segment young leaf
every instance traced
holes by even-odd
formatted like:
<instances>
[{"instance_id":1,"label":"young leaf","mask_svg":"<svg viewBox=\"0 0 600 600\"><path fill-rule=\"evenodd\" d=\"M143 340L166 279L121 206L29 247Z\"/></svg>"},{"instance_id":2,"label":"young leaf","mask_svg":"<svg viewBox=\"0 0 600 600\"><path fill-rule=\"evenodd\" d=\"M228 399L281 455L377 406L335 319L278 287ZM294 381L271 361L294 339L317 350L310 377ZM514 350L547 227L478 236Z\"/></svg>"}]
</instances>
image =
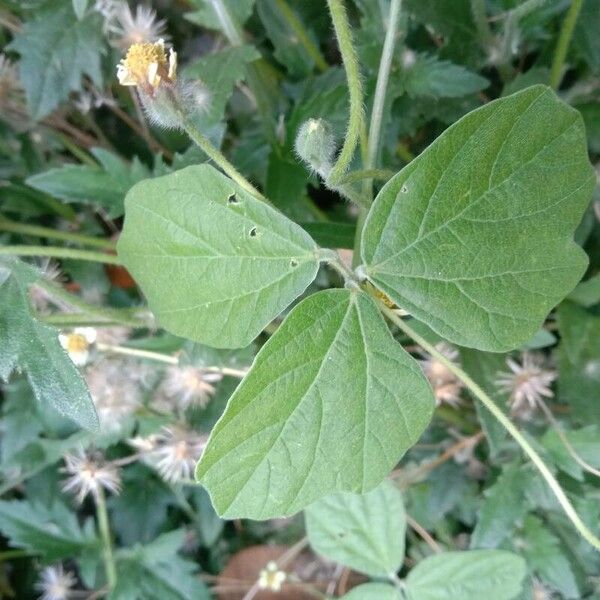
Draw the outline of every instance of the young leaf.
<instances>
[{"instance_id":1,"label":"young leaf","mask_svg":"<svg viewBox=\"0 0 600 600\"><path fill-rule=\"evenodd\" d=\"M138 183L127 195L125 226L118 245L119 255L146 295L150 306L163 327L171 332L215 347L228 348L247 346L266 325L303 292L316 276L319 260L315 243L303 230L268 205L256 199L208 164L186 168L166 176Z\"/></svg>"},{"instance_id":2,"label":"young leaf","mask_svg":"<svg viewBox=\"0 0 600 600\"><path fill-rule=\"evenodd\" d=\"M363 233L362 253L367 277L394 301L450 341L483 350L498 351L512 350L530 339L539 328L549 311L573 288L586 269L587 256L571 239L588 203L595 183L595 174L588 161L583 123L578 113L559 100L548 87L535 86L471 112L439 137L431 146L384 186L374 203Z\"/></svg>"},{"instance_id":3,"label":"young leaf","mask_svg":"<svg viewBox=\"0 0 600 600\"><path fill-rule=\"evenodd\" d=\"M123 201L128 190L136 183L150 176L149 170L135 156L130 167L120 157L102 148L95 148L90 150L102 167L94 167L87 165L66 165L33 175L26 180L27 185L68 202L92 203L107 209L109 216L114 218L123 215Z\"/></svg>"},{"instance_id":4,"label":"young leaf","mask_svg":"<svg viewBox=\"0 0 600 600\"><path fill-rule=\"evenodd\" d=\"M50 561L65 558L70 558L98 544L98 540L95 535L92 521L88 521L83 529L79 525L76 515L67 509L65 505L57 501L50 508L41 503L14 500L12 501L0 501L0 532L10 539L11 545L33 551L42 555L45 559Z\"/></svg>"},{"instance_id":5,"label":"young leaf","mask_svg":"<svg viewBox=\"0 0 600 600\"><path fill-rule=\"evenodd\" d=\"M425 96L437 98L451 98L460 97L480 91L489 86L489 81L483 77L449 61L441 61L434 57L425 55L418 57L414 65L407 69L403 85L408 95L412 97L420 97Z\"/></svg>"},{"instance_id":6,"label":"young leaf","mask_svg":"<svg viewBox=\"0 0 600 600\"><path fill-rule=\"evenodd\" d=\"M87 74L97 86L102 86L102 76L100 66L101 55L105 49L101 25L102 21L99 14L92 12L79 21L75 14L72 5L68 3L61 7L49 7L38 12L35 20L26 22L21 33L17 35L9 47L21 54L20 77L25 89L28 107L33 118L40 119L47 115L69 96L70 92L81 90L82 75Z\"/></svg>"},{"instance_id":7,"label":"young leaf","mask_svg":"<svg viewBox=\"0 0 600 600\"><path fill-rule=\"evenodd\" d=\"M349 593L344 595L340 600L402 600L403 598L400 593L400 591L391 585L382 583L367 583L352 589Z\"/></svg>"},{"instance_id":8,"label":"young leaf","mask_svg":"<svg viewBox=\"0 0 600 600\"><path fill-rule=\"evenodd\" d=\"M324 495L340 491L364 493L380 483L403 454L418 438L430 420L434 403L431 389L418 365L393 339L373 301L367 295L344 289L321 291L301 302L259 352L251 370L232 396L225 412L213 430L196 472L197 479L207 488L218 513L228 518L241 517L260 519L293 514Z\"/></svg>"},{"instance_id":9,"label":"young leaf","mask_svg":"<svg viewBox=\"0 0 600 600\"><path fill-rule=\"evenodd\" d=\"M312 548L319 554L327 558L373 577L387 577L395 573L401 566L404 554L406 519L402 497L397 487L391 481L385 481L375 489L363 495L346 493L339 493L320 499L305 510L307 534Z\"/></svg>"},{"instance_id":10,"label":"young leaf","mask_svg":"<svg viewBox=\"0 0 600 600\"><path fill-rule=\"evenodd\" d=\"M514 553L498 550L481 550L465 552L449 552L428 557L411 570L406 579L406 589L409 600L479 600L483 597L487 600L511 600L520 593L526 570L525 561Z\"/></svg>"},{"instance_id":11,"label":"young leaf","mask_svg":"<svg viewBox=\"0 0 600 600\"><path fill-rule=\"evenodd\" d=\"M13 259L1 259L0 264L0 338L2 342L0 349L0 379L6 380L17 366L25 371L38 402L49 402L62 414L88 429L96 429L98 425L98 418L86 385L81 375L59 342L57 330L36 320L32 313L29 295L29 288L39 277L38 272L24 263Z\"/></svg>"},{"instance_id":12,"label":"young leaf","mask_svg":"<svg viewBox=\"0 0 600 600\"><path fill-rule=\"evenodd\" d=\"M261 58L258 52L251 44L226 48L220 51L204 56L184 69L184 76L192 78L198 78L210 86L210 94L207 109L198 117L203 127L209 127L223 119L226 106L233 92L236 83L244 78L246 64Z\"/></svg>"}]
</instances>

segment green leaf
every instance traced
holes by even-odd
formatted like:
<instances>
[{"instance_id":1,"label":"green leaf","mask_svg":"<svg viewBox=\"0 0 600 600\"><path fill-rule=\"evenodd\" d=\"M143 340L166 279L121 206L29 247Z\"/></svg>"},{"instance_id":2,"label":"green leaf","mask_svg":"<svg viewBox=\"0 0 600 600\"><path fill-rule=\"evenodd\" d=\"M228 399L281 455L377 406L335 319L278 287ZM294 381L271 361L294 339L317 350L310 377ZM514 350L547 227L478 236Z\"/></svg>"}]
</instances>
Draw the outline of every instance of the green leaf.
<instances>
[{"instance_id":1,"label":"green leaf","mask_svg":"<svg viewBox=\"0 0 600 600\"><path fill-rule=\"evenodd\" d=\"M578 19L573 39L574 46L587 63L590 69L597 74L600 72L600 39L598 35L598 31L600 27L600 4L595 0L585 0Z\"/></svg>"},{"instance_id":2,"label":"green leaf","mask_svg":"<svg viewBox=\"0 0 600 600\"><path fill-rule=\"evenodd\" d=\"M580 305L587 308L592 306L600 302L600 273L599 273L582 282L569 294L568 298Z\"/></svg>"},{"instance_id":3,"label":"green leaf","mask_svg":"<svg viewBox=\"0 0 600 600\"><path fill-rule=\"evenodd\" d=\"M251 44L241 46L233 46L220 51L204 56L184 69L183 73L185 77L201 79L210 89L209 103L207 109L199 118L202 127L209 127L223 119L226 107L236 84L244 78L246 65L251 62L260 58L258 51Z\"/></svg>"},{"instance_id":4,"label":"green leaf","mask_svg":"<svg viewBox=\"0 0 600 600\"><path fill-rule=\"evenodd\" d=\"M578 455L590 465L600 469L600 427L596 425L590 425L581 429L575 430L564 430L563 432ZM585 473L581 466L574 459L555 429L548 429L541 440L541 444L549 453L553 461L559 468L579 481L584 481Z\"/></svg>"},{"instance_id":5,"label":"green leaf","mask_svg":"<svg viewBox=\"0 0 600 600\"><path fill-rule=\"evenodd\" d=\"M99 14L91 12L81 20L77 18L70 3L58 8L55 6L38 12L35 20L26 22L21 33L16 36L9 47L20 53L21 59L19 65L21 81L25 89L29 112L33 118L40 119L49 114L74 91L82 90L82 76L87 74L99 88L102 84L102 76L100 67L101 55L104 51L104 39L102 33L102 20Z\"/></svg>"},{"instance_id":6,"label":"green leaf","mask_svg":"<svg viewBox=\"0 0 600 600\"><path fill-rule=\"evenodd\" d=\"M483 77L449 61L441 61L432 56L423 55L418 57L415 63L406 72L403 84L408 96L417 97L427 96L437 98L450 97L448 98L460 97L480 91L489 86L489 81Z\"/></svg>"},{"instance_id":7,"label":"green leaf","mask_svg":"<svg viewBox=\"0 0 600 600\"><path fill-rule=\"evenodd\" d=\"M330 248L341 248L352 249L356 228L355 223L331 222L310 222L300 224L313 238L320 246Z\"/></svg>"},{"instance_id":8,"label":"green leaf","mask_svg":"<svg viewBox=\"0 0 600 600\"><path fill-rule=\"evenodd\" d=\"M199 8L197 11L186 13L185 18L193 23L209 29L217 30L222 30L221 21L215 6L218 4L210 0L192 0L191 4ZM241 25L251 16L254 6L256 0L222 0L218 3L222 3L233 18L233 20ZM225 35L228 32L224 31Z\"/></svg>"},{"instance_id":9,"label":"green leaf","mask_svg":"<svg viewBox=\"0 0 600 600\"><path fill-rule=\"evenodd\" d=\"M29 296L29 287L39 279L40 275L35 269L17 260L3 257L0 261L0 337L2 344L0 351L0 379L7 380L12 371L17 367L25 371L37 400L41 403L49 402L59 412L87 429L96 430L99 424L97 415L86 385L80 373L59 342L57 330L34 319Z\"/></svg>"},{"instance_id":10,"label":"green leaf","mask_svg":"<svg viewBox=\"0 0 600 600\"><path fill-rule=\"evenodd\" d=\"M44 192L68 202L91 203L107 209L109 216L113 218L120 217L124 213L123 204L125 196L134 184L151 176L149 171L135 156L130 166L125 163L120 157L102 148L95 148L90 151L99 162L101 166L97 167L86 165L66 165L31 176L25 181L29 186Z\"/></svg>"},{"instance_id":11,"label":"green leaf","mask_svg":"<svg viewBox=\"0 0 600 600\"><path fill-rule=\"evenodd\" d=\"M79 20L83 19L87 10L88 4L88 0L72 0L73 11L74 11L76 15Z\"/></svg>"},{"instance_id":12,"label":"green leaf","mask_svg":"<svg viewBox=\"0 0 600 600\"><path fill-rule=\"evenodd\" d=\"M368 583L353 588L349 593L344 595L340 600L403 600L399 590L388 584L380 583Z\"/></svg>"},{"instance_id":13,"label":"green leaf","mask_svg":"<svg viewBox=\"0 0 600 600\"><path fill-rule=\"evenodd\" d=\"M558 537L549 531L541 520L531 515L526 518L523 529L518 536L516 545L526 560L528 566L567 598L582 598L581 594L573 568L566 554Z\"/></svg>"},{"instance_id":14,"label":"green leaf","mask_svg":"<svg viewBox=\"0 0 600 600\"><path fill-rule=\"evenodd\" d=\"M462 365L465 370L474 380L490 397L499 408L506 414L508 394L501 391L495 383L499 373L507 370L506 359L505 355L490 353L485 353L461 347L460 352ZM473 400L479 421L486 436L492 456L496 456L501 449L507 435L507 431L481 402L473 395Z\"/></svg>"},{"instance_id":15,"label":"green leaf","mask_svg":"<svg viewBox=\"0 0 600 600\"><path fill-rule=\"evenodd\" d=\"M199 579L197 573L198 568L195 562L180 557L177 552L185 542L186 533L184 529L178 529L161 535L148 545L136 548L132 556L126 550L117 562L118 566L118 584L111 594L111 600L187 600L192 598L196 600L209 600L211 596L206 587Z\"/></svg>"},{"instance_id":16,"label":"green leaf","mask_svg":"<svg viewBox=\"0 0 600 600\"><path fill-rule=\"evenodd\" d=\"M276 3L271 0L257 0L257 11L270 41L274 47L274 57L287 68L291 76L298 78L309 76L314 68L314 61L304 46L299 40L289 23L280 10ZM293 12L294 7L290 4L290 8ZM296 15L297 19L301 20L300 16Z\"/></svg>"},{"instance_id":17,"label":"green leaf","mask_svg":"<svg viewBox=\"0 0 600 600\"><path fill-rule=\"evenodd\" d=\"M65 505L56 500L50 508L39 502L25 500L21 501L0 501L0 531L10 539L11 545L29 550L41 555L46 560L51 561L63 558L70 558L98 544L98 540L95 536L93 522L89 519L82 530L75 514L69 511Z\"/></svg>"},{"instance_id":18,"label":"green leaf","mask_svg":"<svg viewBox=\"0 0 600 600\"><path fill-rule=\"evenodd\" d=\"M529 508L525 499L525 491L529 477L528 473L522 468L516 465L507 466L497 479L485 492L485 499L481 507L477 524L472 533L470 547L475 548L494 548L511 535L517 522L524 516Z\"/></svg>"},{"instance_id":19,"label":"green leaf","mask_svg":"<svg viewBox=\"0 0 600 600\"><path fill-rule=\"evenodd\" d=\"M562 401L570 405L575 419L584 423L600 424L600 402L593 400L600 397L600 317L570 302L564 302L558 310L558 323L561 336L561 342L559 346L559 373L558 384L559 396Z\"/></svg>"},{"instance_id":20,"label":"green leaf","mask_svg":"<svg viewBox=\"0 0 600 600\"><path fill-rule=\"evenodd\" d=\"M373 577L387 577L397 572L401 565L404 557L406 518L401 493L391 481L385 481L372 491L362 495L346 493L336 494L320 499L305 510L307 534L312 548L319 554L327 558Z\"/></svg>"},{"instance_id":21,"label":"green leaf","mask_svg":"<svg viewBox=\"0 0 600 600\"><path fill-rule=\"evenodd\" d=\"M375 200L363 232L362 254L367 277L399 305L447 339L461 345L498 352L512 349L531 339L551 309L576 285L586 269L587 256L571 239L589 201L596 176L589 163L582 121L578 113L560 101L548 87L536 86L476 109L447 130L422 154L385 185Z\"/></svg>"},{"instance_id":22,"label":"green leaf","mask_svg":"<svg viewBox=\"0 0 600 600\"><path fill-rule=\"evenodd\" d=\"M138 183L127 195L125 226L118 245L119 255L148 298L149 305L163 327L171 332L215 347L227 348L247 346L263 328L305 290L316 276L319 260L315 243L303 230L266 204L256 199L208 164L186 168L166 176Z\"/></svg>"},{"instance_id":23,"label":"green leaf","mask_svg":"<svg viewBox=\"0 0 600 600\"><path fill-rule=\"evenodd\" d=\"M465 552L449 552L428 557L411 570L406 579L406 588L409 600L482 600L510 600L519 594L526 571L525 561L514 553L497 550L481 550Z\"/></svg>"},{"instance_id":24,"label":"green leaf","mask_svg":"<svg viewBox=\"0 0 600 600\"><path fill-rule=\"evenodd\" d=\"M344 289L335 289L320 292L306 299L293 309L280 327L259 352L251 370L232 396L225 412L214 428L195 475L208 490L218 513L226 518L243 517L260 519L293 514L324 495L340 491L364 493L380 483L410 446L414 444L430 420L434 402L431 389L417 363L393 339L373 301L367 295Z\"/></svg>"}]
</instances>

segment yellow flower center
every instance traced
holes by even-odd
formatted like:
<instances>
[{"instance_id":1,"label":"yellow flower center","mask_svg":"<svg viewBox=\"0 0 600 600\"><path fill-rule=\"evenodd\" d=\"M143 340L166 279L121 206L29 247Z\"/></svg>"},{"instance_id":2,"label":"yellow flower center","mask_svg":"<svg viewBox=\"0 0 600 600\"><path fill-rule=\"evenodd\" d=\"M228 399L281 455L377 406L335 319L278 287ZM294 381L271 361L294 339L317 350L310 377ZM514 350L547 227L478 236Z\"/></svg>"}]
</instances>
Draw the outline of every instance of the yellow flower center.
<instances>
[{"instance_id":1,"label":"yellow flower center","mask_svg":"<svg viewBox=\"0 0 600 600\"><path fill-rule=\"evenodd\" d=\"M134 78L142 80L146 80L148 71L151 65L155 63L160 67L167 68L167 57L164 46L158 43L139 43L131 45L123 62L126 69L131 73Z\"/></svg>"},{"instance_id":2,"label":"yellow flower center","mask_svg":"<svg viewBox=\"0 0 600 600\"><path fill-rule=\"evenodd\" d=\"M74 333L67 335L65 347L68 353L73 353L75 354L87 351L89 347L89 343L83 334L79 334Z\"/></svg>"}]
</instances>

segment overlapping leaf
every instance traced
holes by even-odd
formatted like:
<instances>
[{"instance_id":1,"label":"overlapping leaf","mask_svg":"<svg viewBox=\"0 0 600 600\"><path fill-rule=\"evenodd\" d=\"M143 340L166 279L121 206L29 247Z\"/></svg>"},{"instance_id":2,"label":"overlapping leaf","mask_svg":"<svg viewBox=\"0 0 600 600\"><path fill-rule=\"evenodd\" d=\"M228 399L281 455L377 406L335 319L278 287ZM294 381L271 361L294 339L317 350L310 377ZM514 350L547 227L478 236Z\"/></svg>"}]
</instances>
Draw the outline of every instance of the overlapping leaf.
<instances>
[{"instance_id":1,"label":"overlapping leaf","mask_svg":"<svg viewBox=\"0 0 600 600\"><path fill-rule=\"evenodd\" d=\"M319 292L300 303L260 351L251 370L231 398L224 414L215 427L197 469L196 477L208 490L220 516L262 519L295 513L322 496L339 491L366 492L380 483L403 454L418 438L430 419L434 404L431 389L418 365L393 339L373 301L363 293L339 289Z\"/></svg>"},{"instance_id":2,"label":"overlapping leaf","mask_svg":"<svg viewBox=\"0 0 600 600\"><path fill-rule=\"evenodd\" d=\"M367 276L393 300L450 341L484 350L502 351L514 348L531 339L549 312L576 284L586 268L587 256L571 239L588 203L596 178L588 160L582 120L578 113L560 101L547 87L535 86L472 112L441 135L426 151L391 180L378 195L363 232L362 254Z\"/></svg>"},{"instance_id":3,"label":"overlapping leaf","mask_svg":"<svg viewBox=\"0 0 600 600\"><path fill-rule=\"evenodd\" d=\"M163 177L141 182L130 191L126 199L126 216L124 230L118 245L119 255L147 296L149 304L162 326L173 333L216 347L240 347L248 345L270 321L303 292L316 276L319 260L315 243L302 229L266 204L256 199L208 164L184 169Z\"/></svg>"},{"instance_id":4,"label":"overlapping leaf","mask_svg":"<svg viewBox=\"0 0 600 600\"><path fill-rule=\"evenodd\" d=\"M18 367L26 373L38 401L50 403L61 413L88 429L98 428L98 420L93 403L83 378L59 342L58 331L36 320L32 313L29 295L29 287L39 278L39 274L31 267L14 259L0 259L0 338L2 342L0 349L0 379L7 379L14 369Z\"/></svg>"},{"instance_id":5,"label":"overlapping leaf","mask_svg":"<svg viewBox=\"0 0 600 600\"><path fill-rule=\"evenodd\" d=\"M308 538L313 549L322 556L374 577L388 577L400 569L404 556L406 518L401 493L391 481L385 481L375 489L365 494L340 493L331 495L319 500L306 509L306 525Z\"/></svg>"}]
</instances>

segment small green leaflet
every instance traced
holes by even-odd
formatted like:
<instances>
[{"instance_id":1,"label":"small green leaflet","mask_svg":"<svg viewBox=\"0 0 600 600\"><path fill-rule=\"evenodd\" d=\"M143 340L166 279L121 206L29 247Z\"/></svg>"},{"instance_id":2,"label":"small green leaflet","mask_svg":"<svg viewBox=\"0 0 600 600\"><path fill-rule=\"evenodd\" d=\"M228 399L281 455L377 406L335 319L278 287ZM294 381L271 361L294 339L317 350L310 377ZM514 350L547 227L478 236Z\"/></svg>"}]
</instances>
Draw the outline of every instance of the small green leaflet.
<instances>
[{"instance_id":1,"label":"small green leaflet","mask_svg":"<svg viewBox=\"0 0 600 600\"><path fill-rule=\"evenodd\" d=\"M229 47L217 52L203 56L197 61L186 67L183 72L185 77L198 78L210 85L210 94L209 103L205 112L199 114L197 118L200 124L204 127L212 126L223 119L226 106L233 92L236 83L244 78L246 65L251 62L260 58L258 51L251 45Z\"/></svg>"},{"instance_id":2,"label":"small green leaflet","mask_svg":"<svg viewBox=\"0 0 600 600\"><path fill-rule=\"evenodd\" d=\"M338 493L322 498L307 508L305 512L307 534L312 548L319 554L327 558L373 577L387 577L399 570L404 557L406 518L401 493L391 481L385 481L375 489L365 494Z\"/></svg>"},{"instance_id":3,"label":"small green leaflet","mask_svg":"<svg viewBox=\"0 0 600 600\"><path fill-rule=\"evenodd\" d=\"M210 165L187 167L170 175L140 182L127 194L125 226L118 245L118 254L146 295L150 307L163 327L172 333L215 347L233 348L246 346L314 280L319 266L318 249L313 240L298 226L265 203L256 199Z\"/></svg>"},{"instance_id":4,"label":"small green leaflet","mask_svg":"<svg viewBox=\"0 0 600 600\"><path fill-rule=\"evenodd\" d=\"M382 583L367 583L352 589L349 593L344 595L341 600L404 600L399 590L391 585Z\"/></svg>"},{"instance_id":5,"label":"small green leaflet","mask_svg":"<svg viewBox=\"0 0 600 600\"><path fill-rule=\"evenodd\" d=\"M461 66L448 61L440 60L432 56L422 55L416 58L416 63L403 72L404 78L402 84L407 94L411 97L418 97L451 98L460 97L480 91L489 86L489 81L483 77Z\"/></svg>"},{"instance_id":6,"label":"small green leaflet","mask_svg":"<svg viewBox=\"0 0 600 600\"><path fill-rule=\"evenodd\" d=\"M141 163L136 156L129 166L119 157L113 153L101 148L95 148L90 151L98 161L102 167L95 167L87 165L65 165L59 168L55 168L29 177L25 182L30 186L67 202L76 202L99 205L107 210L110 217L115 218L120 216L124 213L123 204L126 193L136 183L151 176L148 168Z\"/></svg>"},{"instance_id":7,"label":"small green leaflet","mask_svg":"<svg viewBox=\"0 0 600 600\"><path fill-rule=\"evenodd\" d=\"M101 56L104 52L104 38L102 32L102 20L99 14L91 12L80 20L76 16L72 5L69 3L59 8L55 6L39 12L36 20L26 22L21 32L8 47L20 53L20 77L25 89L29 111L34 119L41 119L50 113L74 91L82 90L82 76L87 74L98 87L102 87Z\"/></svg>"},{"instance_id":8,"label":"small green leaflet","mask_svg":"<svg viewBox=\"0 0 600 600\"><path fill-rule=\"evenodd\" d=\"M263 519L293 514L324 495L344 491L363 493L372 489L382 481L408 448L414 444L430 420L434 404L431 388L415 360L393 339L374 302L365 293L341 289L319 292L304 300L293 309L280 327L259 352L250 371L230 399L225 412L213 430L196 472L196 477L208 490L217 512L222 517Z\"/></svg>"},{"instance_id":9,"label":"small green leaflet","mask_svg":"<svg viewBox=\"0 0 600 600\"><path fill-rule=\"evenodd\" d=\"M0 338L2 342L0 349L0 379L7 380L12 371L17 367L24 369L38 402L49 402L62 414L88 429L95 430L99 425L93 402L81 375L59 342L57 330L41 323L34 318L31 307L28 288L41 276L35 269L15 259L3 258L0 262Z\"/></svg>"},{"instance_id":10,"label":"small green leaflet","mask_svg":"<svg viewBox=\"0 0 600 600\"><path fill-rule=\"evenodd\" d=\"M585 271L587 255L571 240L590 198L597 177L588 160L583 124L579 113L559 100L549 88L537 85L471 112L440 136L431 146L384 186L372 207L363 233L362 254L367 277L394 301L445 338L460 345L498 352L513 349L528 341L540 327L547 314L573 288Z\"/></svg>"},{"instance_id":11,"label":"small green leaflet","mask_svg":"<svg viewBox=\"0 0 600 600\"><path fill-rule=\"evenodd\" d=\"M406 579L406 592L409 600L481 600L511 600L519 594L526 571L525 561L514 553L498 550L481 550L465 552L449 552L428 557L411 570Z\"/></svg>"}]
</instances>

